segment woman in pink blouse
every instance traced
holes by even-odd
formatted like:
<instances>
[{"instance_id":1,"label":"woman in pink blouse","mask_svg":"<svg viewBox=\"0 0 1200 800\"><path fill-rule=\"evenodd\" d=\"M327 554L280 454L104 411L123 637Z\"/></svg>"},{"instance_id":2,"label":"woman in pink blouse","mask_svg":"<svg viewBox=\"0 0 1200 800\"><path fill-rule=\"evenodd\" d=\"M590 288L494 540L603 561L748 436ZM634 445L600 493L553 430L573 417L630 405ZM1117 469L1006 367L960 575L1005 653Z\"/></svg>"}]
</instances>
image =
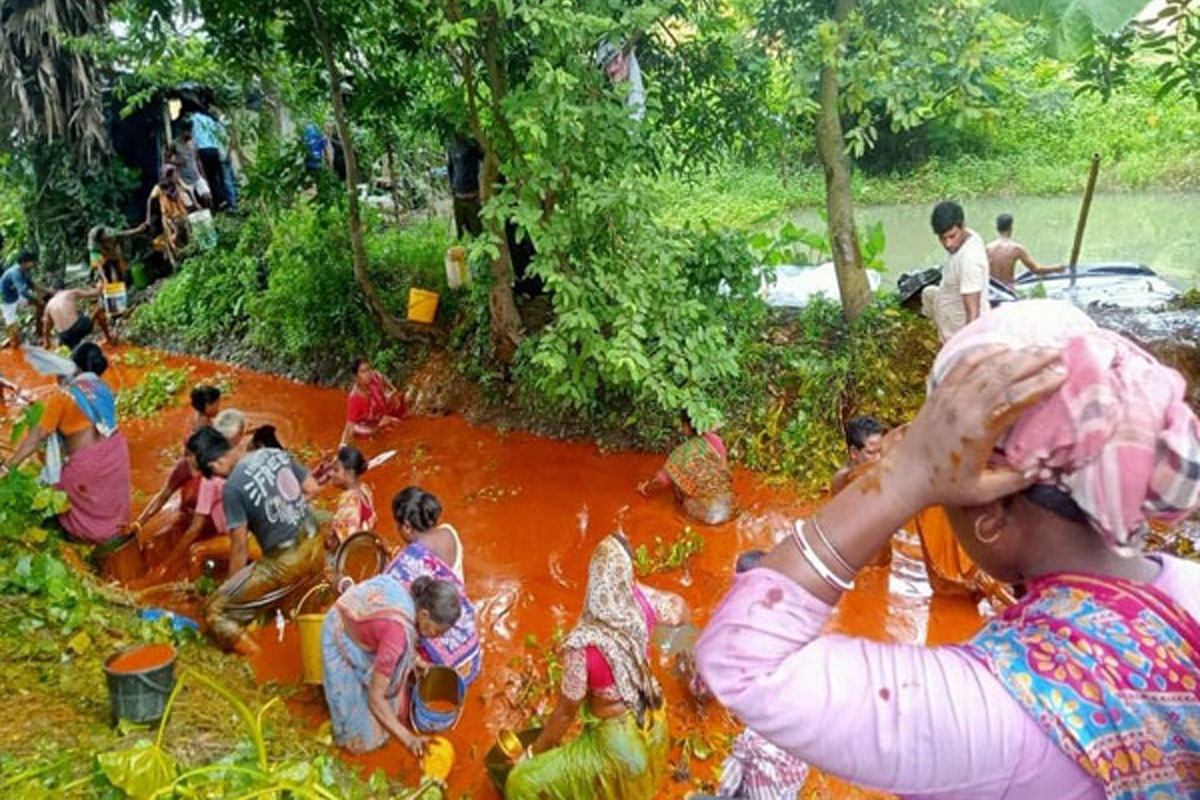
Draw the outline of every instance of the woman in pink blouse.
<instances>
[{"instance_id":1,"label":"woman in pink blouse","mask_svg":"<svg viewBox=\"0 0 1200 800\"><path fill-rule=\"evenodd\" d=\"M505 797L509 800L571 800L584 797L608 800L649 800L656 797L665 774L669 739L661 689L649 663L650 638L656 624L683 624L687 613L681 597L637 584L629 545L622 534L612 534L598 544L589 564L586 601L578 623L563 641L563 669L559 701L525 759L514 768L507 779ZM565 744L560 742L586 700L588 711L581 734Z\"/></svg>"},{"instance_id":2,"label":"woman in pink blouse","mask_svg":"<svg viewBox=\"0 0 1200 800\"><path fill-rule=\"evenodd\" d=\"M877 465L807 519L797 520L761 567L737 577L698 644L698 666L712 692L752 728L798 757L842 778L909 797L978 800L997 798L1175 798L1200 796L1200 565L1138 552L1138 535L1147 519L1179 520L1200 502L1200 439L1182 378L1121 337L1099 328L1074 307L1053 301L1028 301L1003 307L966 327L947 344L932 369L930 395L906 434ZM925 648L821 634L834 603L890 533L923 507L944 505L961 544L981 567L999 580L1024 585L1027 594L965 645Z\"/></svg>"}]
</instances>

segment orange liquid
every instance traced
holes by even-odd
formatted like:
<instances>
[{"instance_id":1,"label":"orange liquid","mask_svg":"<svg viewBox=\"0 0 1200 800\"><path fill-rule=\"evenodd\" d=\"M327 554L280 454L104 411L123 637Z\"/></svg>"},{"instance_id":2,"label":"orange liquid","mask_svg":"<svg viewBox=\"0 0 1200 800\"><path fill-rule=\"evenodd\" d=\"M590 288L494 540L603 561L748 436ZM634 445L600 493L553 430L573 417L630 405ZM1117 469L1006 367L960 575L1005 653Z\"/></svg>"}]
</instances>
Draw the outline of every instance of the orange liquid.
<instances>
[{"instance_id":1,"label":"orange liquid","mask_svg":"<svg viewBox=\"0 0 1200 800\"><path fill-rule=\"evenodd\" d=\"M705 529L679 515L668 491L642 500L634 486L662 466L663 454L605 453L590 443L551 441L531 434L472 427L459 417L411 417L359 445L367 457L395 448L398 456L366 474L381 511L390 508L391 493L416 483L439 496L445 519L461 532L468 593L476 605L484 655L482 673L467 695L461 722L445 735L463 757L449 778L450 795L496 799L481 758L503 728L519 731L528 728L528 714L513 709L505 694L520 677L509 662L538 656L523 643L529 633L544 645L556 628L570 629L580 611L590 553L599 539L621 525L633 544L653 548L656 535L668 540L688 524L703 534L707 545L690 563L691 582L682 586L679 571L647 578L646 583L684 595L697 625L702 625L731 582L735 556L746 549L772 547L775 535L765 517L772 512L795 516L811 505L747 470L734 469L734 488L742 516L721 526ZM307 385L196 359L164 356L166 366L193 366L192 381L199 384L219 372L235 375L235 384L224 403L248 413L250 425L273 424L285 446L326 448L340 436L344 422L346 391ZM836 608L829 631L888 641L936 643L965 640L980 626L974 607L967 598L935 596L932 601L889 595L886 569L866 569ZM182 396L178 405L150 419L120 422L129 442L134 487L144 493L134 513L159 486L176 458L191 415ZM742 728L718 706L695 710L685 689L654 654L654 668L664 687L673 737L704 733L716 749L716 756L690 765L693 779L716 779L724 753L721 736ZM301 684L299 632L289 623L281 643L272 625L265 625L256 639L264 651L253 663L259 679ZM419 780L419 764L398 742L392 742L371 754L342 756L369 776L377 767L412 786ZM802 797L875 800L889 796L851 786L814 770ZM17 353L0 352L0 373L28 388L53 383L33 373ZM329 717L319 692L305 688L287 705L316 728ZM202 620L201 609L167 587L141 595L141 601ZM116 357L126 348L106 349L111 365L104 377L115 392L134 385L146 369L126 366ZM678 800L692 791L692 783L665 781L656 798ZM401 541L385 511L378 533L388 548ZM336 490L326 487L326 499L336 498Z\"/></svg>"},{"instance_id":2,"label":"orange liquid","mask_svg":"<svg viewBox=\"0 0 1200 800\"><path fill-rule=\"evenodd\" d=\"M172 646L164 644L151 644L134 649L120 655L107 665L112 672L129 673L135 673L162 666L170 661L175 655L175 651Z\"/></svg>"},{"instance_id":3,"label":"orange liquid","mask_svg":"<svg viewBox=\"0 0 1200 800\"><path fill-rule=\"evenodd\" d=\"M444 700L422 700L422 705L431 712L437 714L453 714L457 709L457 704L453 702Z\"/></svg>"},{"instance_id":4,"label":"orange liquid","mask_svg":"<svg viewBox=\"0 0 1200 800\"><path fill-rule=\"evenodd\" d=\"M375 547L368 544L361 544L346 552L341 575L352 578L357 584L376 575L379 567L379 552Z\"/></svg>"}]
</instances>

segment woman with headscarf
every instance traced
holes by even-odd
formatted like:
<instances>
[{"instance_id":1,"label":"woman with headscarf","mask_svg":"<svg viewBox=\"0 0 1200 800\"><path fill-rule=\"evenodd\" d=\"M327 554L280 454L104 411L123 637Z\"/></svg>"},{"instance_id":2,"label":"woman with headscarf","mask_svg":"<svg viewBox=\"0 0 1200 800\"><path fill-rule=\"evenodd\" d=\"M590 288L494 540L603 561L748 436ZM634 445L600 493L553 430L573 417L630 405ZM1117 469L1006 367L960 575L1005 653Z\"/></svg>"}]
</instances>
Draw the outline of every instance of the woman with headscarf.
<instances>
[{"instance_id":1,"label":"woman with headscarf","mask_svg":"<svg viewBox=\"0 0 1200 800\"><path fill-rule=\"evenodd\" d=\"M737 577L698 644L698 666L712 692L747 724L787 751L840 777L907 797L960 799L1051 797L1061 800L1197 797L1200 786L1200 564L1138 552L1139 533L1148 519L1178 521L1200 502L1200 439L1181 376L1068 304L1042 300L1008 304L972 323L949 341L934 363L928 399L906 433L875 467L806 519L798 520L759 568ZM923 648L821 634L832 607L885 537L920 508L942 504L963 547L978 565L999 580L1025 586L1025 596L964 645Z\"/></svg>"},{"instance_id":2,"label":"woman with headscarf","mask_svg":"<svg viewBox=\"0 0 1200 800\"><path fill-rule=\"evenodd\" d=\"M115 540L124 530L131 517L131 480L128 447L124 434L118 429L114 393L101 379L109 364L97 344L86 342L77 347L71 356L77 371L73 376L62 378L59 389L48 397L38 424L27 432L6 467L15 468L46 442L44 479L66 493L70 503L69 509L58 516L58 521L70 537L100 545Z\"/></svg>"},{"instance_id":3,"label":"woman with headscarf","mask_svg":"<svg viewBox=\"0 0 1200 800\"><path fill-rule=\"evenodd\" d=\"M670 487L685 514L697 522L709 525L719 525L731 519L735 511L731 472L725 444L715 430L709 430L697 435L690 419L685 416L681 422L686 439L671 452L661 469L651 478L640 483L636 488L639 493L647 497L659 489Z\"/></svg>"},{"instance_id":4,"label":"woman with headscarf","mask_svg":"<svg viewBox=\"0 0 1200 800\"><path fill-rule=\"evenodd\" d=\"M508 778L504 795L510 800L566 800L580 797L632 800L646 800L656 797L666 773L669 738L661 688L652 671L649 656L650 639L656 624L680 624L683 620L679 597L645 588L636 583L630 547L622 534L612 534L599 542L589 564L585 604L578 622L564 640L560 700L524 759L515 766ZM566 744L559 744L586 700L588 705L581 734Z\"/></svg>"}]
</instances>

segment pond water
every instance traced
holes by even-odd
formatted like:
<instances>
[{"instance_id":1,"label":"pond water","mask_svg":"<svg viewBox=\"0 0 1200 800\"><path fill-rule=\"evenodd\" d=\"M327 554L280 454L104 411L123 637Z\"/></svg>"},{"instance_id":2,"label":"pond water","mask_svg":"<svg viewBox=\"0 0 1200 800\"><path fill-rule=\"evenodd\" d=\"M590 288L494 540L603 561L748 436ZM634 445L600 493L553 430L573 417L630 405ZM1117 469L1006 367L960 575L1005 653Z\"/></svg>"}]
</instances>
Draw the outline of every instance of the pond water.
<instances>
[{"instance_id":1,"label":"pond water","mask_svg":"<svg viewBox=\"0 0 1200 800\"><path fill-rule=\"evenodd\" d=\"M605 453L588 443L566 442L472 426L459 417L415 417L361 447L368 457L396 448L398 455L365 475L382 518L380 534L391 543L399 540L387 510L394 492L416 483L440 496L446 517L462 534L467 589L478 608L484 655L482 675L470 691L463 720L449 735L458 758L449 782L453 797L498 798L483 769L483 757L502 727L521 729L531 713L519 700L530 662L544 657L526 638L545 644L556 628L570 628L580 611L589 556L596 543L620 524L635 545L653 547L657 536L669 541L686 526L667 492L646 501L634 492L635 483L658 469L663 455L627 452ZM878 640L931 643L964 640L978 628L981 618L968 598L931 594L912 542L896 536L893 568L867 568L839 605L829 628ZM338 442L347 398L343 391L306 385L196 359L164 356L161 363L190 370L188 385L220 376L232 386L222 405L245 410L251 425L276 424L281 441L306 461ZM794 493L749 471L735 470L734 484L743 513L734 522L701 531L706 543L686 574L677 570L646 578L648 584L679 592L689 602L697 624L703 624L730 581L735 556L746 549L771 546L775 536L768 514L798 515L806 506ZM178 456L190 413L182 396L177 404L146 420L121 421L130 445L135 492L134 510L141 509ZM310 720L316 732L327 718L319 688L302 686L298 630L290 622L279 632L267 623L257 633L264 650L253 662L257 677L294 687L288 708ZM695 709L666 664L655 658L667 697L671 731L676 738L703 733L716 754L692 765L692 779L710 779L718 769L737 724L720 708ZM369 774L377 767L414 785L419 772L414 759L397 743L363 757L344 756ZM886 796L857 789L814 770L805 797L862 800ZM46 379L34 376L16 353L0 351L0 373L40 394L51 390ZM117 392L135 386L146 367L124 364L125 347L108 351L112 365L105 378ZM142 601L199 616L199 602L167 586L142 594ZM658 797L683 798L693 787L691 780L664 785ZM318 504L329 507L335 491L327 488ZM96 692L103 694L102 675L96 674Z\"/></svg>"},{"instance_id":2,"label":"pond water","mask_svg":"<svg viewBox=\"0 0 1200 800\"><path fill-rule=\"evenodd\" d=\"M1200 193L1141 192L1096 194L1093 200L1079 261L1141 261L1185 290L1200 279ZM1026 245L1033 257L1042 264L1065 263L1069 258L1082 195L1046 197L1022 196L977 198L963 201L967 224L988 241L995 237L995 216L1007 212L1014 216L1014 238ZM887 265L886 288L894 288L897 275L910 270L944 263L945 253L930 230L929 217L933 203L856 207L856 221L863 227L881 220L887 238L884 258ZM820 230L823 224L815 210L798 211L791 219L806 227Z\"/></svg>"}]
</instances>

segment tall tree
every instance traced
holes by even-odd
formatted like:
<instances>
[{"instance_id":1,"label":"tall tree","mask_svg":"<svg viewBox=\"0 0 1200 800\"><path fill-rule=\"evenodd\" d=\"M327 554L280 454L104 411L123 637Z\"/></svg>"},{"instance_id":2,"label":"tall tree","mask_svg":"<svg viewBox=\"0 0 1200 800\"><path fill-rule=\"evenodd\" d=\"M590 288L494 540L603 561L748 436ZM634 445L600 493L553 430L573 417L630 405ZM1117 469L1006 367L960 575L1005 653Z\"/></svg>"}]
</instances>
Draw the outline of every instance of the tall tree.
<instances>
[{"instance_id":1,"label":"tall tree","mask_svg":"<svg viewBox=\"0 0 1200 800\"><path fill-rule=\"evenodd\" d=\"M831 249L834 259L840 296L847 319L855 320L871 301L870 286L863 263L854 219L849 158L847 154L841 119L841 105L839 98L838 60L844 48L846 23L854 6L854 0L836 0L833 19L839 34L823 55L819 72L817 93L818 103L816 126L817 151L822 164L826 188L826 208Z\"/></svg>"},{"instance_id":2,"label":"tall tree","mask_svg":"<svg viewBox=\"0 0 1200 800\"><path fill-rule=\"evenodd\" d=\"M986 96L987 53L983 50L980 23L986 9L972 0L914 0L902 4L885 0L764 0L758 11L760 36L789 63L795 95L810 97L817 148L825 176L827 210L833 255L844 313L852 321L870 304L871 298L854 222L849 156L859 156L875 145L879 125L888 125L895 131L912 128L942 114L975 115Z\"/></svg>"},{"instance_id":3,"label":"tall tree","mask_svg":"<svg viewBox=\"0 0 1200 800\"><path fill-rule=\"evenodd\" d=\"M86 50L71 47L69 40L89 36L108 23L107 0L6 0L0 7L0 125L7 135L15 134L23 143L65 144L82 164L96 164L109 150L109 140L104 114L101 79L95 62Z\"/></svg>"}]
</instances>

